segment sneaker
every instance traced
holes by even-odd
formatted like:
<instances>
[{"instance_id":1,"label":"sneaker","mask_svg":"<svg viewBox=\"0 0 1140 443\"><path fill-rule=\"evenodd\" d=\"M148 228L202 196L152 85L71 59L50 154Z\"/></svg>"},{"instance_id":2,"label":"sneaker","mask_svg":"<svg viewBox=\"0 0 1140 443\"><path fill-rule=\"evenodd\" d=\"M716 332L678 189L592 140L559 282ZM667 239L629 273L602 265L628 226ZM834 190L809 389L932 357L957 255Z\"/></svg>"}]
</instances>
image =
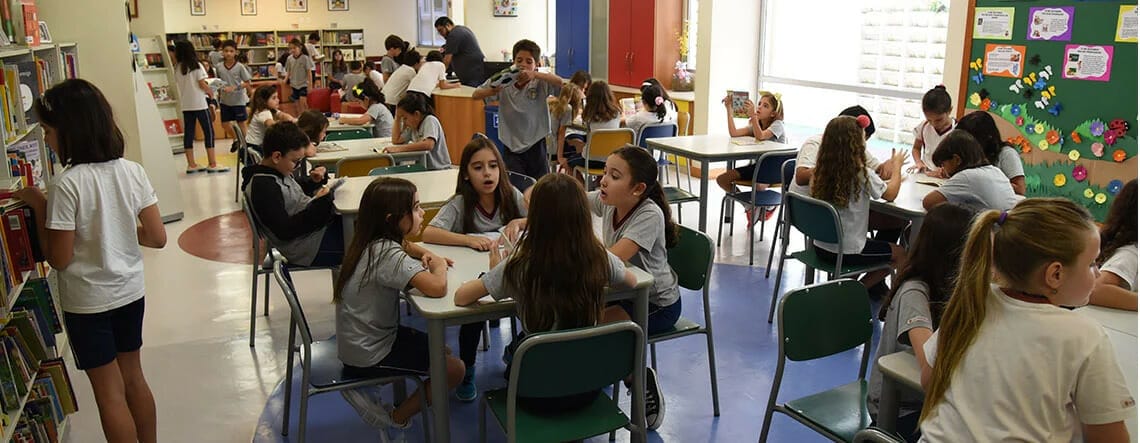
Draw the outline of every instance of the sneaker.
<instances>
[{"instance_id":1,"label":"sneaker","mask_svg":"<svg viewBox=\"0 0 1140 443\"><path fill-rule=\"evenodd\" d=\"M771 220L776 212L776 208L765 208L763 216L765 221Z\"/></svg>"},{"instance_id":2,"label":"sneaker","mask_svg":"<svg viewBox=\"0 0 1140 443\"><path fill-rule=\"evenodd\" d=\"M660 386L654 369L650 367L646 367L646 384L645 399L646 426L650 431L658 429L662 422L665 414L665 402L664 398L661 394Z\"/></svg>"},{"instance_id":3,"label":"sneaker","mask_svg":"<svg viewBox=\"0 0 1140 443\"><path fill-rule=\"evenodd\" d=\"M478 394L477 388L474 382L475 369L472 367L466 368L466 373L461 383L456 388L456 395L457 399L463 402L472 402L477 398Z\"/></svg>"},{"instance_id":4,"label":"sneaker","mask_svg":"<svg viewBox=\"0 0 1140 443\"><path fill-rule=\"evenodd\" d=\"M185 170L187 174L194 174L200 172L205 171L208 169L205 167L189 167Z\"/></svg>"},{"instance_id":5,"label":"sneaker","mask_svg":"<svg viewBox=\"0 0 1140 443\"><path fill-rule=\"evenodd\" d=\"M208 173L222 173L227 172L231 169L230 168L225 166L213 166L215 167L210 167L206 169Z\"/></svg>"},{"instance_id":6,"label":"sneaker","mask_svg":"<svg viewBox=\"0 0 1140 443\"><path fill-rule=\"evenodd\" d=\"M339 391L345 399L368 425L378 429L383 429L390 426L389 423L395 424L390 416L390 412L386 406L372 400L366 389L362 388Z\"/></svg>"}]
</instances>

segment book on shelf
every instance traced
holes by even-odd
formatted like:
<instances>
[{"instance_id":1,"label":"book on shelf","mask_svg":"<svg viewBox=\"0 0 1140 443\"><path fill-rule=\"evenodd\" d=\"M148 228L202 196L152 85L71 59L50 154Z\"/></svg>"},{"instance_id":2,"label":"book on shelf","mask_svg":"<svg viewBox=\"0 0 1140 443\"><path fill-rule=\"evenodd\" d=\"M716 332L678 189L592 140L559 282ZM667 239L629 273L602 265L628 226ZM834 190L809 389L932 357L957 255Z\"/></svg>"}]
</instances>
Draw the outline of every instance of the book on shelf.
<instances>
[{"instance_id":1,"label":"book on shelf","mask_svg":"<svg viewBox=\"0 0 1140 443\"><path fill-rule=\"evenodd\" d=\"M67 79L73 79L78 77L77 69L77 65L75 57L75 54L67 53L69 54L64 54L66 75Z\"/></svg>"},{"instance_id":2,"label":"book on shelf","mask_svg":"<svg viewBox=\"0 0 1140 443\"><path fill-rule=\"evenodd\" d=\"M39 29L38 11L34 0L21 0L21 11L23 20L22 33L26 45L33 46L38 46L41 41L41 37L39 33Z\"/></svg>"},{"instance_id":3,"label":"book on shelf","mask_svg":"<svg viewBox=\"0 0 1140 443\"><path fill-rule=\"evenodd\" d=\"M363 45L363 32L351 32L349 35L349 40L350 44L355 45Z\"/></svg>"},{"instance_id":4,"label":"book on shelf","mask_svg":"<svg viewBox=\"0 0 1140 443\"><path fill-rule=\"evenodd\" d=\"M358 60L365 60L365 53L363 49L356 49L355 52L355 59Z\"/></svg>"},{"instance_id":5,"label":"book on shelf","mask_svg":"<svg viewBox=\"0 0 1140 443\"><path fill-rule=\"evenodd\" d=\"M165 85L153 86L152 84L151 89L152 95L156 102L162 102L171 101L172 99L169 93L169 86Z\"/></svg>"},{"instance_id":6,"label":"book on shelf","mask_svg":"<svg viewBox=\"0 0 1140 443\"><path fill-rule=\"evenodd\" d=\"M148 53L144 55L148 67L155 68L161 68L165 66L164 62L160 53Z\"/></svg>"},{"instance_id":7,"label":"book on shelf","mask_svg":"<svg viewBox=\"0 0 1140 443\"><path fill-rule=\"evenodd\" d=\"M21 180L21 186L38 186L44 182L43 169L43 163L41 157L41 144L36 140L24 140L9 147L6 152L12 177L19 177Z\"/></svg>"},{"instance_id":8,"label":"book on shelf","mask_svg":"<svg viewBox=\"0 0 1140 443\"><path fill-rule=\"evenodd\" d=\"M33 106L34 101L40 96L40 86L36 74L36 65L34 61L16 62L15 67L19 81L22 106L26 124L31 124L39 121Z\"/></svg>"},{"instance_id":9,"label":"book on shelf","mask_svg":"<svg viewBox=\"0 0 1140 443\"><path fill-rule=\"evenodd\" d=\"M168 119L164 121L164 125L169 136L170 135L177 135L182 134L182 123L180 119Z\"/></svg>"}]
</instances>

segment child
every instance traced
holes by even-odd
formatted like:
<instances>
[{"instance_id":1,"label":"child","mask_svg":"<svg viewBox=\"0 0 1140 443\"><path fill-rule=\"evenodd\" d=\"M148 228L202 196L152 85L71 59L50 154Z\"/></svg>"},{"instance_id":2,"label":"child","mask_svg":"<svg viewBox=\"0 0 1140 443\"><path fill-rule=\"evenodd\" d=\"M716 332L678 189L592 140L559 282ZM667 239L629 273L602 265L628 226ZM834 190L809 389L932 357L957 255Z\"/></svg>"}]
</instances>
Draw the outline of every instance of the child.
<instances>
[{"instance_id":1,"label":"child","mask_svg":"<svg viewBox=\"0 0 1140 443\"><path fill-rule=\"evenodd\" d=\"M176 67L175 72L184 124L183 144L187 165L186 173L191 174L203 171L214 173L229 171L229 167L220 167L217 162L213 129L209 116L207 98L213 96L213 91L207 84L205 70L198 61L193 45L187 41L180 40L175 43ZM201 123L209 165L208 169L197 165L194 155L194 145L195 131L197 123Z\"/></svg>"},{"instance_id":2,"label":"child","mask_svg":"<svg viewBox=\"0 0 1140 443\"><path fill-rule=\"evenodd\" d=\"M667 123L676 123L676 112L669 113L671 102L665 97L665 93L659 86L642 84L641 93L642 110L637 113L626 120L626 127L633 130L637 135L637 139L640 139L641 129L645 126L650 124Z\"/></svg>"},{"instance_id":3,"label":"child","mask_svg":"<svg viewBox=\"0 0 1140 443\"><path fill-rule=\"evenodd\" d=\"M832 205L838 213L844 235L842 244L827 243L813 239L813 249L825 262L834 263L840 253L844 265L865 265L885 263L898 263L904 252L900 246L883 241L867 238L870 200L880 198L889 202L896 198L902 180L901 166L906 154L893 152L885 167L892 172L886 183L871 169L866 166L865 132L858 119L848 116L839 116L830 121L823 135L815 168L809 184L811 197L824 201ZM889 270L881 270L863 275L861 282L868 288L873 287L889 274Z\"/></svg>"},{"instance_id":4,"label":"child","mask_svg":"<svg viewBox=\"0 0 1140 443\"><path fill-rule=\"evenodd\" d=\"M271 246L279 250L292 265L321 267L326 266L339 266L344 255L343 227L339 217L335 212L332 193L325 185L329 179L317 169L299 179L294 178L293 173L303 160L310 143L308 138L294 122L282 122L267 129L262 147L263 155L262 163L241 169L243 178L242 189L263 235Z\"/></svg>"},{"instance_id":5,"label":"child","mask_svg":"<svg viewBox=\"0 0 1140 443\"><path fill-rule=\"evenodd\" d=\"M1005 174L995 166L990 165L984 154L981 146L970 134L963 130L951 130L942 140L933 154L932 164L939 168L949 178L935 190L927 194L923 200L923 205L927 210L939 204L946 202L958 203L975 212L980 212L987 209L1010 210L1020 198L1013 191Z\"/></svg>"},{"instance_id":6,"label":"child","mask_svg":"<svg viewBox=\"0 0 1140 443\"><path fill-rule=\"evenodd\" d=\"M771 140L780 143L786 143L786 136L783 122L784 110L781 99L773 93L762 90L759 94L759 106L755 107L750 100L745 102L745 109L749 115L749 126L744 128L737 128L733 114L732 96L727 96L722 100L728 117L727 122L730 136L735 137L747 136L751 135L758 141ZM755 174L755 162L728 170L717 177L717 183L727 194L736 192L735 182L740 180L751 181ZM774 210L769 208L765 213L765 219L770 218ZM732 217L731 213L725 216L725 223L731 222ZM757 185L765 189L767 185ZM748 217L751 222L753 217Z\"/></svg>"},{"instance_id":7,"label":"child","mask_svg":"<svg viewBox=\"0 0 1140 443\"><path fill-rule=\"evenodd\" d=\"M584 143L585 134L579 131L568 128L580 113L584 97L581 89L571 81L563 86L557 99L548 102L549 111L551 116L551 126L555 133L556 160L561 170L568 172L572 170L568 160L577 156L575 147L567 144L570 139L576 138Z\"/></svg>"},{"instance_id":8,"label":"child","mask_svg":"<svg viewBox=\"0 0 1140 443\"><path fill-rule=\"evenodd\" d=\"M211 41L212 50L207 55L207 61L213 66L220 66L224 59L223 48L225 42L217 38L212 38Z\"/></svg>"},{"instance_id":9,"label":"child","mask_svg":"<svg viewBox=\"0 0 1140 443\"><path fill-rule=\"evenodd\" d=\"M495 145L484 137L475 137L464 148L461 160L455 195L440 210L423 232L423 240L427 243L462 246L481 251L490 250L494 243L491 237L478 235L484 233L496 233L508 224L516 224L516 229L525 222L526 210L523 194L511 185L506 168ZM459 336L460 356L466 367L466 373L455 393L461 401L472 401L478 396L474 382L476 355L482 329L483 322L462 325Z\"/></svg>"},{"instance_id":10,"label":"child","mask_svg":"<svg viewBox=\"0 0 1140 443\"><path fill-rule=\"evenodd\" d=\"M386 52L381 61L381 73L383 78L383 82L389 81L391 75L398 69L401 64L399 61L404 53L409 50L409 43L396 35L389 35L384 42Z\"/></svg>"},{"instance_id":11,"label":"child","mask_svg":"<svg viewBox=\"0 0 1140 443\"><path fill-rule=\"evenodd\" d=\"M86 373L94 393L106 441L157 442L155 402L140 365L145 297L143 258L139 246L161 249L166 245L166 235L154 191L142 166L123 158L125 140L115 121L110 104L96 87L83 79L69 79L47 90L33 105L43 128L45 141L65 168L49 185L48 199L36 186L23 187L14 194L38 215L34 223L47 260L58 276L58 297L76 366Z\"/></svg>"},{"instance_id":12,"label":"child","mask_svg":"<svg viewBox=\"0 0 1140 443\"><path fill-rule=\"evenodd\" d=\"M791 192L798 192L805 195L810 195L809 185L816 163L823 134L809 136L803 143L797 154L795 176L790 186ZM876 130L874 122L867 110L861 106L856 105L844 109L837 115L855 117L859 123L861 115L867 121L859 124L863 127L865 140L869 140ZM889 172L879 160L869 152L864 155L866 166L874 170L879 177L885 180L889 179Z\"/></svg>"},{"instance_id":13,"label":"child","mask_svg":"<svg viewBox=\"0 0 1140 443\"><path fill-rule=\"evenodd\" d=\"M289 43L289 49L290 55L286 61L284 66L288 81L288 83L292 90L291 99L297 103L297 112L300 113L307 110L307 95L312 83L312 70L316 68L313 60L307 55L303 53L303 47L299 39L294 38Z\"/></svg>"},{"instance_id":14,"label":"child","mask_svg":"<svg viewBox=\"0 0 1140 443\"><path fill-rule=\"evenodd\" d=\"M274 65L274 69L276 73L278 80L284 84L287 79L287 74L285 70L285 64L288 60L290 56L290 51L286 50L280 52Z\"/></svg>"},{"instance_id":15,"label":"child","mask_svg":"<svg viewBox=\"0 0 1140 443\"><path fill-rule=\"evenodd\" d=\"M460 87L460 83L451 83L446 80L446 66L442 63L443 57L439 51L433 50L428 53L424 62L418 69L417 73L410 82L407 90L419 92L431 97L435 88L446 89L451 89Z\"/></svg>"},{"instance_id":16,"label":"child","mask_svg":"<svg viewBox=\"0 0 1140 443\"><path fill-rule=\"evenodd\" d=\"M615 129L620 128L622 119L621 110L616 101L608 84L604 81L599 80L592 83L587 90L586 94L585 105L582 111L582 119L588 131L584 137L570 137L566 143L573 148L574 153L567 162L570 167L581 167L587 164L586 159L582 157L590 132L601 129ZM594 160L590 162L590 168L604 168L604 162Z\"/></svg>"},{"instance_id":17,"label":"child","mask_svg":"<svg viewBox=\"0 0 1140 443\"><path fill-rule=\"evenodd\" d=\"M650 77L643 81L640 87L643 90L648 87L654 86L658 88L666 106L666 115L665 119L669 121L677 121L677 117L678 111L675 102L671 100L665 87L654 77Z\"/></svg>"},{"instance_id":18,"label":"child","mask_svg":"<svg viewBox=\"0 0 1140 443\"><path fill-rule=\"evenodd\" d=\"M551 132L549 115L546 102L548 96L557 94L563 80L554 74L537 72L538 61L541 57L541 50L535 42L525 39L516 42L512 49L514 65L519 71L516 83L503 87L491 87L489 78L473 93L473 98L497 97L500 103L500 119L499 138L507 150L504 154L504 160L510 171L523 174L537 179L548 172L549 161L545 139Z\"/></svg>"},{"instance_id":19,"label":"child","mask_svg":"<svg viewBox=\"0 0 1140 443\"><path fill-rule=\"evenodd\" d=\"M237 43L232 40L227 40L221 43L223 60L217 70L218 78L226 84L220 90L219 104L222 122L237 121L243 133L248 132L246 106L249 101L247 90L252 79L246 66L236 60L237 52Z\"/></svg>"},{"instance_id":20,"label":"child","mask_svg":"<svg viewBox=\"0 0 1140 443\"><path fill-rule=\"evenodd\" d=\"M654 276L654 284L649 299L648 336L671 330L680 316L682 306L677 287L676 276L668 262L667 249L675 245L677 240L677 228L672 219L670 209L657 178L658 170L657 163L648 152L639 147L629 145L619 149L607 158L599 190L588 193L590 206L594 215L602 218L602 237L609 250L620 259L645 270ZM647 426L652 430L661 425L665 412L665 403L654 370L647 367L646 384L646 412ZM605 311L607 322L631 319L633 313L632 303L624 302Z\"/></svg>"},{"instance_id":21,"label":"child","mask_svg":"<svg viewBox=\"0 0 1140 443\"><path fill-rule=\"evenodd\" d=\"M401 178L382 177L367 185L360 203L371 210L360 212L356 231L344 259L344 267L334 287L338 355L349 377L365 377L390 373L391 369L429 373L428 334L400 324L399 295L407 288L415 288L428 297L443 297L447 291L447 269L451 261L435 255L405 238L420 226L424 214L415 185ZM345 398L370 426L382 429L388 427L403 429L410 427L410 418L422 409L418 390L394 408L380 403L377 386L340 391ZM445 383L453 389L463 377L464 364L449 354L446 358L447 380L430 380L424 385L427 390L432 383Z\"/></svg>"},{"instance_id":22,"label":"child","mask_svg":"<svg viewBox=\"0 0 1140 443\"><path fill-rule=\"evenodd\" d=\"M952 110L952 101L944 85L938 85L926 92L922 99L922 109L925 119L914 131L915 139L912 149L912 156L915 163L908 171L922 173L937 177L946 177L944 173L940 171L933 160L933 153L935 149L950 130L954 128L955 123L950 114Z\"/></svg>"},{"instance_id":23,"label":"child","mask_svg":"<svg viewBox=\"0 0 1140 443\"><path fill-rule=\"evenodd\" d=\"M395 127L392 131L392 140L394 144L385 148L382 152L428 151L427 169L432 170L445 169L451 167L451 161L443 129L438 119L433 115L430 104L426 96L417 93L409 94L399 102L395 119ZM410 129L410 139L405 141L405 129Z\"/></svg>"},{"instance_id":24,"label":"child","mask_svg":"<svg viewBox=\"0 0 1140 443\"><path fill-rule=\"evenodd\" d=\"M333 51L333 61L331 62L329 78L329 88L333 90L344 88L344 78L348 72L348 66L344 59L342 51L338 49Z\"/></svg>"},{"instance_id":25,"label":"child","mask_svg":"<svg viewBox=\"0 0 1140 443\"><path fill-rule=\"evenodd\" d=\"M246 137L247 147L265 155L261 147L266 129L279 121L296 122L296 119L287 113L279 110L279 101L276 85L262 85L255 90L249 118L248 130Z\"/></svg>"},{"instance_id":26,"label":"child","mask_svg":"<svg viewBox=\"0 0 1140 443\"><path fill-rule=\"evenodd\" d=\"M365 62L363 66L363 72L365 76L375 84L378 88L382 89L385 85L386 79L375 68L374 64L371 62Z\"/></svg>"},{"instance_id":27,"label":"child","mask_svg":"<svg viewBox=\"0 0 1140 443\"><path fill-rule=\"evenodd\" d=\"M882 332L875 359L900 351L913 350L919 363L924 362L923 345L937 327L945 304L949 299L972 214L969 210L953 204L945 204L935 208L928 213L915 242L910 248L907 258L896 276L896 281L901 282L882 304L880 316L883 321ZM900 434L909 438L917 432L918 416L922 402L922 395L909 390L900 390ZM876 364L871 370L868 407L873 417L877 417L883 377Z\"/></svg>"},{"instance_id":28,"label":"child","mask_svg":"<svg viewBox=\"0 0 1140 443\"><path fill-rule=\"evenodd\" d=\"M1008 179L1015 193L1019 195L1024 195L1026 190L1025 175L1020 152L1002 141L1001 136L992 116L986 111L975 111L965 116L957 122L956 128L970 133L982 147L985 156L989 163L1002 171Z\"/></svg>"},{"instance_id":29,"label":"child","mask_svg":"<svg viewBox=\"0 0 1140 443\"><path fill-rule=\"evenodd\" d=\"M362 125L372 123L372 137L392 137L393 116L384 104L385 96L371 81L364 81L355 87L355 95L361 99L367 110L365 114L357 116L341 116L338 121L343 124L354 125Z\"/></svg>"},{"instance_id":30,"label":"child","mask_svg":"<svg viewBox=\"0 0 1140 443\"><path fill-rule=\"evenodd\" d=\"M565 174L549 174L532 186L534 203L529 214L533 222L513 253L505 258L494 252L489 255L489 271L478 279L464 283L455 293L455 303L459 306L471 305L487 294L498 300L512 297L515 301L524 332L507 349L515 349L525 338L525 334L593 326L603 322L605 287L633 287L637 280L619 258L605 249L594 234L586 196L580 183ZM584 408L597 399L598 390L559 398L519 398L519 406L538 413L564 412Z\"/></svg>"},{"instance_id":31,"label":"child","mask_svg":"<svg viewBox=\"0 0 1140 443\"><path fill-rule=\"evenodd\" d=\"M1098 232L1087 211L1066 198L1024 200L1009 211L987 210L975 218L962 254L960 272L936 333L924 343L926 363L921 369L925 396L920 421L924 441L1085 441L1092 442L1129 440L1124 419L1135 416L1135 405L1104 328L1093 319L1065 308L1086 305L1098 273L1095 264L1099 248Z\"/></svg>"},{"instance_id":32,"label":"child","mask_svg":"<svg viewBox=\"0 0 1140 443\"><path fill-rule=\"evenodd\" d=\"M329 124L328 119L319 111L310 109L297 118L296 124L305 134L310 142L305 152L305 157L308 158L316 156L318 152L317 147L326 137ZM325 166L318 166L313 168L313 172L319 168L322 175L325 173Z\"/></svg>"},{"instance_id":33,"label":"child","mask_svg":"<svg viewBox=\"0 0 1140 443\"><path fill-rule=\"evenodd\" d=\"M1132 178L1115 197L1101 232L1101 252L1097 261L1101 272L1090 298L1091 304L1135 311L1137 310L1137 191L1137 180Z\"/></svg>"},{"instance_id":34,"label":"child","mask_svg":"<svg viewBox=\"0 0 1140 443\"><path fill-rule=\"evenodd\" d=\"M343 78L341 102L345 102L360 99L354 95L354 88L366 79L366 75L362 72L363 68L361 61L354 60L348 63L349 69L349 73L345 74Z\"/></svg>"},{"instance_id":35,"label":"child","mask_svg":"<svg viewBox=\"0 0 1140 443\"><path fill-rule=\"evenodd\" d=\"M584 92L592 82L592 78L589 72L584 70L579 70L574 73L570 78L569 83L576 85L580 90Z\"/></svg>"},{"instance_id":36,"label":"child","mask_svg":"<svg viewBox=\"0 0 1140 443\"><path fill-rule=\"evenodd\" d=\"M394 71L386 81L382 91L387 103L390 107L395 107L404 96L411 81L415 77L417 70L422 62L422 57L417 50L410 50L401 56L402 65Z\"/></svg>"},{"instance_id":37,"label":"child","mask_svg":"<svg viewBox=\"0 0 1140 443\"><path fill-rule=\"evenodd\" d=\"M320 37L317 32L313 32L308 35L304 48L306 56L307 55L315 62L319 62L324 59L324 55L320 53L317 45L320 43Z\"/></svg>"}]
</instances>

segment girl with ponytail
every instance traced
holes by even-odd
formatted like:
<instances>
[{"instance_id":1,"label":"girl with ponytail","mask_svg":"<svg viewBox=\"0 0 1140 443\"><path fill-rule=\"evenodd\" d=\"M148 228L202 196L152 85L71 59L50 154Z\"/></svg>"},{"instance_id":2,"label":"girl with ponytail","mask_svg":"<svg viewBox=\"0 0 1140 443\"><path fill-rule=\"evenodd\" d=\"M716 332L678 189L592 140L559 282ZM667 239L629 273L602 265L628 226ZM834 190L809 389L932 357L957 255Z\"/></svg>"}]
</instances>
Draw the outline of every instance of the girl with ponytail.
<instances>
[{"instance_id":1,"label":"girl with ponytail","mask_svg":"<svg viewBox=\"0 0 1140 443\"><path fill-rule=\"evenodd\" d=\"M660 86L649 84L643 84L641 88L641 94L642 110L638 112L634 115L626 119L626 126L634 131L640 139L640 132L643 127L649 124L662 123L676 123L677 116L676 112L669 112L674 105L669 100Z\"/></svg>"},{"instance_id":2,"label":"girl with ponytail","mask_svg":"<svg viewBox=\"0 0 1140 443\"><path fill-rule=\"evenodd\" d=\"M988 210L975 218L961 257L959 275L937 332L924 345L927 364L921 368L925 397L920 421L924 441L1034 441L1045 442L1094 441L1129 441L1124 419L1135 414L1133 401L1104 328L1093 319L1072 311L1072 307L1086 305L1098 273L1099 234L1088 212L1068 199L1026 199L1007 212Z\"/></svg>"}]
</instances>

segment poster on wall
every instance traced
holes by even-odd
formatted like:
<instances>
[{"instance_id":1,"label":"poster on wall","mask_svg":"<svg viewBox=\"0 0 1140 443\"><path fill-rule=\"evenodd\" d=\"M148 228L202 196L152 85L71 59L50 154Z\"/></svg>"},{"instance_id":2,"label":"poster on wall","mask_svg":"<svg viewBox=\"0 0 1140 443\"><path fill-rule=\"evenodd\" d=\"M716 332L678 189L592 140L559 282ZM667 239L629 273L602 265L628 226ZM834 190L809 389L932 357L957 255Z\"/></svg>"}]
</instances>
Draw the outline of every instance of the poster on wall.
<instances>
[{"instance_id":1,"label":"poster on wall","mask_svg":"<svg viewBox=\"0 0 1140 443\"><path fill-rule=\"evenodd\" d=\"M190 0L190 12L192 16L202 16L206 15L205 6L205 0Z\"/></svg>"},{"instance_id":2,"label":"poster on wall","mask_svg":"<svg viewBox=\"0 0 1140 443\"><path fill-rule=\"evenodd\" d=\"M1011 7L977 7L975 11L974 28L973 33L975 39L1011 40L1012 36L1013 24L1015 12L1015 8Z\"/></svg>"},{"instance_id":3,"label":"poster on wall","mask_svg":"<svg viewBox=\"0 0 1140 443\"><path fill-rule=\"evenodd\" d=\"M1113 55L1113 47L1108 45L1065 45L1065 63L1062 77L1069 79L1109 82Z\"/></svg>"},{"instance_id":4,"label":"poster on wall","mask_svg":"<svg viewBox=\"0 0 1140 443\"><path fill-rule=\"evenodd\" d=\"M308 0L286 0L286 12L308 12Z\"/></svg>"},{"instance_id":5,"label":"poster on wall","mask_svg":"<svg viewBox=\"0 0 1140 443\"><path fill-rule=\"evenodd\" d=\"M986 76L995 76L1013 78L1021 78L1025 59L1026 47L1021 45L987 44L985 48L985 54L983 66L983 74Z\"/></svg>"},{"instance_id":6,"label":"poster on wall","mask_svg":"<svg viewBox=\"0 0 1140 443\"><path fill-rule=\"evenodd\" d=\"M1115 38L1115 42L1129 42L1136 43L1138 40L1138 13L1137 5L1121 5L1116 29Z\"/></svg>"},{"instance_id":7,"label":"poster on wall","mask_svg":"<svg viewBox=\"0 0 1140 443\"><path fill-rule=\"evenodd\" d=\"M492 0L493 6L493 16L498 17L517 17L518 13L518 0Z\"/></svg>"},{"instance_id":8,"label":"poster on wall","mask_svg":"<svg viewBox=\"0 0 1140 443\"><path fill-rule=\"evenodd\" d=\"M241 15L246 16L257 16L257 0L241 0Z\"/></svg>"},{"instance_id":9,"label":"poster on wall","mask_svg":"<svg viewBox=\"0 0 1140 443\"><path fill-rule=\"evenodd\" d=\"M1029 12L1029 22L1026 39L1032 40L1070 41L1072 32L1075 7L1069 6L1067 7L1030 7Z\"/></svg>"},{"instance_id":10,"label":"poster on wall","mask_svg":"<svg viewBox=\"0 0 1140 443\"><path fill-rule=\"evenodd\" d=\"M349 0L328 0L328 11L349 11Z\"/></svg>"}]
</instances>

